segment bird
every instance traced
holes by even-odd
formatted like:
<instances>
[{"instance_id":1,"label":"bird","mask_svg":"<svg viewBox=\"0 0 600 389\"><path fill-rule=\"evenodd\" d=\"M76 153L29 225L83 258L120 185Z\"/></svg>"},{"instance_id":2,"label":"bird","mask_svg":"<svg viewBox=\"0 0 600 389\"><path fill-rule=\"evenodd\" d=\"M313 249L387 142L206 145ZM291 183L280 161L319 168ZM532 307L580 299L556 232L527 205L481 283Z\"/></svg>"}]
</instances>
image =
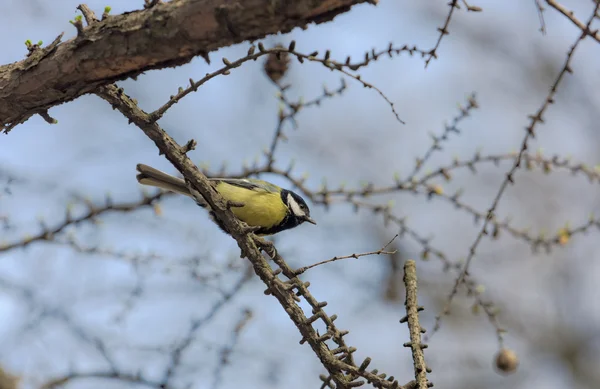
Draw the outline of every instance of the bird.
<instances>
[{"instance_id":1,"label":"bird","mask_svg":"<svg viewBox=\"0 0 600 389\"><path fill-rule=\"evenodd\" d=\"M306 222L314 225L318 224L310 217L310 209L302 197L292 191L263 180L247 178L238 179L228 178L209 178L217 192L228 202L235 205L230 208L234 215L253 229L255 234L262 236L273 235L282 231L294 228ZM193 198L200 207L210 208L205 199L183 179L168 174L144 164L138 164L136 168L138 173L136 177L138 182L143 185L156 187ZM213 212L209 211L212 219L223 231L228 232L225 228L214 216Z\"/></svg>"}]
</instances>

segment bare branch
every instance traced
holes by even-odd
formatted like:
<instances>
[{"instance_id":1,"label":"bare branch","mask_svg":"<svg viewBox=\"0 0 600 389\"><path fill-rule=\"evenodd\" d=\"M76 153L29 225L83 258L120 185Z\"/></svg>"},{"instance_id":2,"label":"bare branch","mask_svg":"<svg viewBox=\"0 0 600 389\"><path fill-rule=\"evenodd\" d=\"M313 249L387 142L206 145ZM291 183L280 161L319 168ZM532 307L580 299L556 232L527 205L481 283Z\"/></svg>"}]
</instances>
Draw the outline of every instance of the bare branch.
<instances>
[{"instance_id":1,"label":"bare branch","mask_svg":"<svg viewBox=\"0 0 600 389\"><path fill-rule=\"evenodd\" d=\"M404 124L396 110L395 105L383 91L374 85L363 80L360 75L356 75L350 72L351 65L347 63L342 63L329 59L327 51L323 58L318 57L318 51L307 54L295 51L295 43L293 40L288 48L278 46L268 49L259 42L259 53L255 52L252 46L247 55L232 62L225 58L222 59L225 66L218 70L207 74L201 79L197 81L190 79L189 86L185 89L180 87L177 94L171 96L168 102L158 109L150 114L151 121L155 121L161 118L173 105L192 92L196 92L201 85L218 76L225 75L229 75L231 70L239 67L246 62L257 59L262 56L276 54L289 54L295 56L297 60L301 63L305 61L320 63L327 69L338 72L361 83L363 87L376 91L386 102L390 107L398 122Z\"/></svg>"},{"instance_id":2,"label":"bare branch","mask_svg":"<svg viewBox=\"0 0 600 389\"><path fill-rule=\"evenodd\" d=\"M357 254L355 253L350 255L344 256L337 256L327 260L323 261L307 266L300 268L295 271L296 275L300 275L310 269L321 265L333 262L344 259L352 258L356 259L360 257L374 255L390 255L396 253L396 250L392 251L385 251L385 249L400 235L396 234L385 246L380 249L376 251L369 252Z\"/></svg>"},{"instance_id":3,"label":"bare branch","mask_svg":"<svg viewBox=\"0 0 600 389\"><path fill-rule=\"evenodd\" d=\"M546 35L546 26L545 22L544 13L545 9L543 7L541 3L541 0L534 0L535 2L540 24L540 32L544 35Z\"/></svg>"},{"instance_id":4,"label":"bare branch","mask_svg":"<svg viewBox=\"0 0 600 389\"><path fill-rule=\"evenodd\" d=\"M53 240L56 234L63 232L69 226L79 224L86 221L92 221L97 217L108 212L130 212L143 207L152 206L155 202L166 194L165 192L160 192L152 196L145 196L141 201L118 204L113 204L109 201L101 207L97 207L90 203L87 204L88 210L84 215L73 218L69 208L67 208L64 220L59 224L52 228L46 226L42 224L41 232L35 235L26 237L22 240L10 243L0 243L0 253L8 251L18 247L26 247L35 242Z\"/></svg>"},{"instance_id":5,"label":"bare branch","mask_svg":"<svg viewBox=\"0 0 600 389\"><path fill-rule=\"evenodd\" d=\"M274 11L270 0L254 0L241 3L224 4L219 0L202 1L196 0L175 0L165 3L153 2L151 7L125 14L111 16L81 28L77 37L59 45L60 37L47 47L38 49L25 60L0 67L0 128L8 130L35 114L93 91L100 86L138 75L145 71L183 65L199 54L208 60L208 53L224 47L250 39L254 40L270 34L288 32L297 27L303 27L310 23L320 23L332 20L336 15L348 11L353 5L370 1L364 0L329 0L315 3L307 0L284 2Z\"/></svg>"},{"instance_id":6,"label":"bare branch","mask_svg":"<svg viewBox=\"0 0 600 389\"><path fill-rule=\"evenodd\" d=\"M211 310L203 317L198 319L194 319L187 333L175 346L170 354L168 365L161 381L161 386L168 386L176 371L180 366L183 353L191 346L196 338L196 334L200 328L214 317L232 298L238 294L241 289L250 279L251 274L250 267L248 270L230 290L226 292L218 302L214 304Z\"/></svg>"},{"instance_id":7,"label":"bare branch","mask_svg":"<svg viewBox=\"0 0 600 389\"><path fill-rule=\"evenodd\" d=\"M291 121L295 127L297 126L296 115L305 108L313 106L319 106L324 100L338 96L345 92L347 86L344 79L342 77L340 87L333 91L329 91L324 87L323 94L307 102L300 101L296 102L292 102L287 98L285 94L288 87L277 84L280 90L279 99L288 109L286 113L282 107L278 114L278 123L268 151L265 154L267 161L267 168L272 168L275 161L275 154L277 147L286 137L283 131L284 129L284 125L287 121Z\"/></svg>"},{"instance_id":8,"label":"bare branch","mask_svg":"<svg viewBox=\"0 0 600 389\"><path fill-rule=\"evenodd\" d=\"M220 386L222 378L222 374L225 367L230 363L229 359L232 352L238 343L241 332L252 318L253 315L251 310L247 308L243 310L241 318L238 321L233 331L231 339L228 345L225 346L221 351L221 360L214 373L214 377L212 387L214 389L216 389Z\"/></svg>"},{"instance_id":9,"label":"bare branch","mask_svg":"<svg viewBox=\"0 0 600 389\"><path fill-rule=\"evenodd\" d=\"M432 143L429 149L427 150L422 158L417 158L413 172L402 182L407 183L411 183L417 174L422 168L434 153L434 152L442 150L441 144L449 139L449 135L452 133L460 134L460 131L457 126L461 121L470 116L472 110L480 107L476 100L475 93L472 93L467 100L467 103L466 107L459 105L459 109L460 113L452 119L452 123L450 125L446 125L441 136L431 135Z\"/></svg>"},{"instance_id":10,"label":"bare branch","mask_svg":"<svg viewBox=\"0 0 600 389\"><path fill-rule=\"evenodd\" d=\"M598 42L600 43L600 32L598 29L594 30L590 30L591 23L585 23L576 18L573 11L570 11L561 4L554 0L546 0L547 4L565 16L576 26L581 30L583 34L588 35ZM597 9L595 12L598 13Z\"/></svg>"},{"instance_id":11,"label":"bare branch","mask_svg":"<svg viewBox=\"0 0 600 389\"><path fill-rule=\"evenodd\" d=\"M410 342L403 345L406 347L410 347L412 352L413 361L415 376L418 385L417 389L427 389L429 385L427 377L427 368L424 357L423 349L427 346L421 343L421 333L426 331L420 325L418 312L423 309L418 306L417 293L417 281L416 264L414 260L407 260L404 266L404 281L406 289L406 297L405 304L407 316L399 322L408 322L410 337Z\"/></svg>"},{"instance_id":12,"label":"bare branch","mask_svg":"<svg viewBox=\"0 0 600 389\"><path fill-rule=\"evenodd\" d=\"M448 28L453 15L455 10L456 9L460 8L458 4L458 0L451 0L447 3L450 8L446 17L443 28L438 28L439 34L437 41L433 49L428 52L428 57L425 62L425 67L427 67L431 60L435 58L437 59L437 51L439 47L444 36L449 34Z\"/></svg>"}]
</instances>

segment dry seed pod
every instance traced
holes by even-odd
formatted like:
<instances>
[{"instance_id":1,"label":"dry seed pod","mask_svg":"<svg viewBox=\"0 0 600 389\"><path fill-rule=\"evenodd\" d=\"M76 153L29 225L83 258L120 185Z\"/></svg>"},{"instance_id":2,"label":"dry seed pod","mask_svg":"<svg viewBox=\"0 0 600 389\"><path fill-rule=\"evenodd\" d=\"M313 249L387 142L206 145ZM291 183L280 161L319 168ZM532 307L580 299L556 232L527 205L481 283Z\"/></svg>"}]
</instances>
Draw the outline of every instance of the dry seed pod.
<instances>
[{"instance_id":1,"label":"dry seed pod","mask_svg":"<svg viewBox=\"0 0 600 389\"><path fill-rule=\"evenodd\" d=\"M264 67L265 72L272 81L276 83L284 76L289 67L290 60L288 52L277 52L275 53L270 53L267 58ZM284 48L279 43L275 48Z\"/></svg>"},{"instance_id":2,"label":"dry seed pod","mask_svg":"<svg viewBox=\"0 0 600 389\"><path fill-rule=\"evenodd\" d=\"M495 360L495 366L499 372L505 374L509 374L514 372L517 368L519 363L518 358L515 352L508 349L502 348L497 354Z\"/></svg>"}]
</instances>

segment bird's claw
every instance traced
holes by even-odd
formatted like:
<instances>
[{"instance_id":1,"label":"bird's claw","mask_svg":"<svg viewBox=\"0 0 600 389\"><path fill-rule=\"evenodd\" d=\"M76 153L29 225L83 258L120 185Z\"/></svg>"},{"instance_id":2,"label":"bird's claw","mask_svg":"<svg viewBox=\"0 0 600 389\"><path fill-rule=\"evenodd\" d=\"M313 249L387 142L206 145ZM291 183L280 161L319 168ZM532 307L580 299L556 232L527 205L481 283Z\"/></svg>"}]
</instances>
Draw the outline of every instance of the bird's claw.
<instances>
[{"instance_id":1,"label":"bird's claw","mask_svg":"<svg viewBox=\"0 0 600 389\"><path fill-rule=\"evenodd\" d=\"M253 233L261 229L263 227L257 226L250 226L245 223L241 222L243 223L243 232L246 233Z\"/></svg>"}]
</instances>

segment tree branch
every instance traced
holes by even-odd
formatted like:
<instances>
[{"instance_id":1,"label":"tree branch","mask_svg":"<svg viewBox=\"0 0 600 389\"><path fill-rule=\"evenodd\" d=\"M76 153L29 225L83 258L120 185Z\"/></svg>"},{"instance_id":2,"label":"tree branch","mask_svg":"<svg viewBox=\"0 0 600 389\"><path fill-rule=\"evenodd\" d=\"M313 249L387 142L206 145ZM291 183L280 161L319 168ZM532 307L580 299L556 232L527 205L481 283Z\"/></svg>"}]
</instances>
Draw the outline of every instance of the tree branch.
<instances>
[{"instance_id":1,"label":"tree branch","mask_svg":"<svg viewBox=\"0 0 600 389\"><path fill-rule=\"evenodd\" d=\"M319 301L307 291L309 283L301 281L269 242L250 234L251 230L235 217L220 194L213 188L206 177L185 154L185 150L154 121L149 114L140 109L120 88L110 85L99 89L96 94L108 102L137 126L154 142L160 151L184 176L188 184L198 191L209 206L215 217L238 243L242 257L248 258L255 272L267 287L266 293L274 296L297 327L302 336L301 344L308 343L330 375L332 380L341 388L354 387L362 384L356 378L363 377L377 387L400 389L398 381L381 373L377 375L373 372L368 372L355 365L352 354L357 349L347 346L343 338L349 331L340 331L334 323L336 315L327 315L323 309L328 303ZM309 319L299 304L300 296L304 297L312 309L313 314ZM319 319L326 324L328 331L321 336L312 325ZM263 249L280 269L274 270L262 253ZM327 340L332 340L338 347L331 350L327 344ZM279 273L286 277L287 281L280 280Z\"/></svg>"},{"instance_id":2,"label":"tree branch","mask_svg":"<svg viewBox=\"0 0 600 389\"><path fill-rule=\"evenodd\" d=\"M66 209L64 220L59 224L54 227L48 227L41 221L40 230L37 234L31 236L27 236L20 240L9 243L0 242L0 254L19 247L24 248L35 242L52 241L56 235L65 231L69 226L79 224L86 221L92 221L99 216L105 213L112 212L120 212L124 213L134 211L140 208L154 205L156 201L169 194L162 192L149 196L145 196L139 201L113 204L109 198L103 206L96 207L90 201L86 204L88 208L86 213L77 217L73 217L69 208Z\"/></svg>"},{"instance_id":3,"label":"tree branch","mask_svg":"<svg viewBox=\"0 0 600 389\"><path fill-rule=\"evenodd\" d=\"M115 81L137 76L147 70L178 66L187 63L196 56L201 55L208 61L208 53L227 46L249 40L255 40L274 33L286 33L297 27L305 28L309 22L320 23L332 20L336 15L348 11L352 5L366 2L377 3L373 0L327 0L319 1L299 0L291 2L263 0L246 0L242 2L224 3L220 0L174 0L167 3L159 3L149 8L119 15L110 16L81 28L76 38L60 44L61 35L52 44L44 48L36 47L25 60L0 67L0 124L6 132L35 114L44 113L53 106L67 102Z\"/></svg>"},{"instance_id":4,"label":"tree branch","mask_svg":"<svg viewBox=\"0 0 600 389\"><path fill-rule=\"evenodd\" d=\"M554 0L546 0L546 3L551 7L562 14L566 17L580 30L591 37L595 40L600 43L600 31L597 29L592 31L587 24L575 17L574 12L567 9L566 7Z\"/></svg>"},{"instance_id":5,"label":"tree branch","mask_svg":"<svg viewBox=\"0 0 600 389\"><path fill-rule=\"evenodd\" d=\"M429 385L427 377L427 368L424 357L423 350L427 346L421 343L421 333L426 331L420 326L418 312L423 309L418 306L417 297L417 281L416 264L414 260L408 260L404 266L404 281L406 289L406 297L405 304L407 316L401 319L401 323L407 321L410 334L410 342L404 344L405 347L410 347L412 352L413 361L416 384L417 389L427 389Z\"/></svg>"}]
</instances>

